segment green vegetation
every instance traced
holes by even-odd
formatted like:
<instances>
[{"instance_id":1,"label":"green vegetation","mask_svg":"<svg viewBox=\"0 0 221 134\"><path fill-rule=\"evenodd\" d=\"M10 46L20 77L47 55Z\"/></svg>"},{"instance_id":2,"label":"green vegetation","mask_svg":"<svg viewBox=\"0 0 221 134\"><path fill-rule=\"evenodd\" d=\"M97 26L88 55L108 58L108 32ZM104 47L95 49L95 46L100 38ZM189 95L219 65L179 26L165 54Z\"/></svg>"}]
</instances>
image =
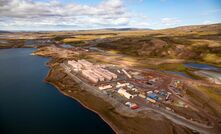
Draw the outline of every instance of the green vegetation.
<instances>
[{"instance_id":1,"label":"green vegetation","mask_svg":"<svg viewBox=\"0 0 221 134\"><path fill-rule=\"evenodd\" d=\"M138 34L137 36L122 36L118 38L108 42L103 42L96 45L99 47L107 50L116 51L119 53L124 54L130 56L134 56L145 59L146 58L163 58L178 59L182 59L194 61L199 62L204 62L214 64L221 66L221 46L220 37L221 25L217 24L218 25L204 26L191 28L191 27L186 28L186 27L180 28L170 29L155 31L148 32L143 35Z\"/></svg>"}]
</instances>

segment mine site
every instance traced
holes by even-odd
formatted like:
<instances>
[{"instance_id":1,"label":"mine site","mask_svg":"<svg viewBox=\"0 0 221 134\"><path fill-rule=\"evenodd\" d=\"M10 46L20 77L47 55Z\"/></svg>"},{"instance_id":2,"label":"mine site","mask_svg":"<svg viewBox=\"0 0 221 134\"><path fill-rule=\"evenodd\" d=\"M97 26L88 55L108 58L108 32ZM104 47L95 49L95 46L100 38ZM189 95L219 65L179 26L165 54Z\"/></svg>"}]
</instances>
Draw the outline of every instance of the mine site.
<instances>
[{"instance_id":1,"label":"mine site","mask_svg":"<svg viewBox=\"0 0 221 134\"><path fill-rule=\"evenodd\" d=\"M10 32L2 33L0 37L0 51L2 63L1 83L3 96L8 96L12 95L12 97L1 97L3 100L18 104L13 111L22 113L21 117L28 116L27 122L32 122L32 118L36 116L40 119L39 124L54 124L59 130L64 122L67 127L61 127L67 129L71 128L68 132L96 133L98 130L93 128L99 127L99 132L105 133L134 134L199 134L219 134L221 131L221 116L220 93L221 85L220 36L221 24L208 25L180 27L172 29L158 30L101 30L66 32L68 31L52 32ZM78 125L84 126L86 122L91 123L87 129L83 130ZM35 109L31 112L28 110L23 110L24 107ZM56 122L50 118L59 118L60 122ZM6 103L2 106L7 107L12 103ZM12 114L5 109L4 114ZM19 92L9 90L17 88ZM23 122L20 117L16 120ZM44 109L38 114L39 109ZM39 126L35 124L32 126Z\"/></svg>"},{"instance_id":2,"label":"mine site","mask_svg":"<svg viewBox=\"0 0 221 134\"><path fill-rule=\"evenodd\" d=\"M77 47L68 45L58 44L57 45L39 49L33 54L58 57L64 59L56 64L71 81L78 83L81 88L112 105L117 109L119 113L126 116L132 113L141 116L140 113L147 111L152 111L164 116L178 124L182 125L202 133L207 133L208 130L212 133L216 133L215 129L219 119L214 116L209 109L203 108L201 104L192 99L189 95L190 90L196 93L198 92L193 85L205 85L205 82L167 73L160 70L136 67L124 64L120 64L125 61L116 61L116 65L113 60L109 61L106 58L105 63L95 58L88 58L81 55L99 55L118 56L118 54L112 54L93 46L88 45L84 47ZM76 92L72 89L67 89L63 91L67 95ZM77 56L77 58L66 58L71 56Z\"/></svg>"},{"instance_id":3,"label":"mine site","mask_svg":"<svg viewBox=\"0 0 221 134\"><path fill-rule=\"evenodd\" d=\"M0 134L221 134L221 0L87 0L0 0Z\"/></svg>"}]
</instances>

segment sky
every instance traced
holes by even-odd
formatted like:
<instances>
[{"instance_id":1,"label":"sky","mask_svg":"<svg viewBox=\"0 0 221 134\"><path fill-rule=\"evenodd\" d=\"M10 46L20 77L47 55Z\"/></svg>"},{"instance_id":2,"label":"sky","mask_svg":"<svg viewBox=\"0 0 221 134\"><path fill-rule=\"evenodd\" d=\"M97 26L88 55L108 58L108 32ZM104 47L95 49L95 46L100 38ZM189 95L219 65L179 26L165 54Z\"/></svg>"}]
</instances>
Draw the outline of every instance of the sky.
<instances>
[{"instance_id":1,"label":"sky","mask_svg":"<svg viewBox=\"0 0 221 134\"><path fill-rule=\"evenodd\" d=\"M194 25L221 23L221 0L0 0L0 30L48 30L85 30L90 29L113 28L142 28L161 29L175 27L179 26Z\"/></svg>"}]
</instances>

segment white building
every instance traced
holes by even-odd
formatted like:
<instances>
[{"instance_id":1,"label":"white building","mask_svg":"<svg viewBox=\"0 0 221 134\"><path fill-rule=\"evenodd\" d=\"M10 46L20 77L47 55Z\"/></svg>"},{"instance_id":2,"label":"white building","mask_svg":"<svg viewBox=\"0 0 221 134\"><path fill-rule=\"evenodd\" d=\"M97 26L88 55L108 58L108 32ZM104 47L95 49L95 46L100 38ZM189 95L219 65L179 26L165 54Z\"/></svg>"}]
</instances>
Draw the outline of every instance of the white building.
<instances>
[{"instance_id":1,"label":"white building","mask_svg":"<svg viewBox=\"0 0 221 134\"><path fill-rule=\"evenodd\" d=\"M123 73L129 78L133 78L132 77L126 70L122 69Z\"/></svg>"},{"instance_id":2,"label":"white building","mask_svg":"<svg viewBox=\"0 0 221 134\"><path fill-rule=\"evenodd\" d=\"M82 70L82 75L89 80L94 83L97 83L99 81L98 77L94 76L89 70Z\"/></svg>"},{"instance_id":3,"label":"white building","mask_svg":"<svg viewBox=\"0 0 221 134\"><path fill-rule=\"evenodd\" d=\"M126 89L120 88L118 91L119 94L127 98L128 99L134 98L133 97L133 95L132 95L125 90Z\"/></svg>"},{"instance_id":4,"label":"white building","mask_svg":"<svg viewBox=\"0 0 221 134\"><path fill-rule=\"evenodd\" d=\"M129 83L121 83L117 82L116 88L118 88L128 86L131 84Z\"/></svg>"},{"instance_id":5,"label":"white building","mask_svg":"<svg viewBox=\"0 0 221 134\"><path fill-rule=\"evenodd\" d=\"M112 86L110 85L104 85L106 86L101 86L100 85L99 90L103 90L112 88Z\"/></svg>"},{"instance_id":6,"label":"white building","mask_svg":"<svg viewBox=\"0 0 221 134\"><path fill-rule=\"evenodd\" d=\"M106 69L104 69L100 66L96 65L94 65L90 62L86 60L82 59L83 60L78 60L77 62L73 60L67 61L67 63L70 67L70 69L76 72L81 72L82 75L89 80L94 83L97 83L99 81L104 81L105 79L108 80L116 79L117 77L117 75L111 72Z\"/></svg>"}]
</instances>

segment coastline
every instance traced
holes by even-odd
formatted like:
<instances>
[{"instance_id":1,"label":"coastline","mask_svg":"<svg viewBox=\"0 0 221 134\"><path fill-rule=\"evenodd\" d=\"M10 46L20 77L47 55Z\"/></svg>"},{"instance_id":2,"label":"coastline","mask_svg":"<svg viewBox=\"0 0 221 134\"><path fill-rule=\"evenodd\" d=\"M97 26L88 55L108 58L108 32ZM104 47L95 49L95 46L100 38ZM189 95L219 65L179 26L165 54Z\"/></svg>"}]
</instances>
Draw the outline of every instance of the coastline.
<instances>
[{"instance_id":1,"label":"coastline","mask_svg":"<svg viewBox=\"0 0 221 134\"><path fill-rule=\"evenodd\" d=\"M46 78L48 78L51 72L51 70L50 68L44 80L44 82L48 83L55 87L59 92L66 96L71 98L72 99L73 99L82 105L82 106L98 115L106 124L107 122L107 125L111 127L111 128L116 134L120 134L120 132L113 123L112 123L106 119L98 112L88 106L82 102L77 98L70 95L69 95L61 90L60 87L55 84L55 83L47 81ZM49 68L51 67L49 66L48 66Z\"/></svg>"},{"instance_id":2,"label":"coastline","mask_svg":"<svg viewBox=\"0 0 221 134\"><path fill-rule=\"evenodd\" d=\"M167 134L172 134L176 133L183 134L192 133L192 130L195 130L195 128L190 129L193 126L186 126L181 123L176 124L172 121L166 117L160 114L152 113L144 111L137 112L137 115L132 117L128 116L128 113L133 115L134 111L126 110L121 106L124 104L116 105L112 103L111 99L107 97L90 90L90 86L86 84L82 84L78 79L66 72L61 64L66 58L58 56L57 53L46 53L46 51L39 49L33 53L33 55L46 57L50 57L52 59L45 64L49 67L49 71L46 77L45 76L45 81L50 84L57 88L62 94L75 100L79 102L83 106L89 110L95 113L105 122L110 126L115 133L120 134L125 134L129 133L138 134L142 134L146 133L157 134L160 132ZM198 130L201 131L201 128Z\"/></svg>"},{"instance_id":3,"label":"coastline","mask_svg":"<svg viewBox=\"0 0 221 134\"><path fill-rule=\"evenodd\" d=\"M158 134L157 131L163 134L173 134L174 130L176 132L189 132L187 128L173 124L168 119L160 118L157 114L153 116L158 119L154 119L150 116L153 114L146 116L130 117L126 116L119 111L119 107L112 106L109 100L99 98L101 97L89 93L91 92L87 92L87 88L77 88L80 86L70 76L65 73L62 67L59 63L62 62L62 59L56 59L52 58L52 59L45 61L42 63L47 69L44 76L40 78L44 81L56 87L62 97L64 95L76 100L83 106L89 110L95 113L104 121L102 124L106 122L112 129L112 133L122 134L126 134L130 133L137 134L146 134L144 133ZM69 122L70 125L76 121L72 120L74 122ZM93 121L88 123L92 123L93 125ZM187 134L185 133L179 133L182 134Z\"/></svg>"},{"instance_id":4,"label":"coastline","mask_svg":"<svg viewBox=\"0 0 221 134\"><path fill-rule=\"evenodd\" d=\"M52 83L48 82L46 82L52 85L56 88L57 88L58 91L64 95L73 99L79 103L84 107L89 110L95 113L106 123L107 123L116 134L120 134L115 126L109 121L105 119L106 118L101 115L101 114L94 110L90 108L86 105L76 98L65 93L61 91L59 87Z\"/></svg>"},{"instance_id":5,"label":"coastline","mask_svg":"<svg viewBox=\"0 0 221 134\"><path fill-rule=\"evenodd\" d=\"M41 84L51 84L50 88L55 87L54 91L65 100L59 104L62 106L68 101L76 102L77 108L71 104L69 107L72 111L62 115L66 116L69 120L67 124L75 128L75 124L80 124L76 119L79 118L83 123L83 130L87 130L91 125L97 134L99 130L93 125L104 126L99 129L104 129L111 133L124 134L192 134L196 133L209 134L217 134L221 132L221 85L217 84L217 75L209 73L202 72L203 68L207 71L208 66L214 66L212 71L219 73L219 69L214 71L214 68L221 67L221 62L219 52L221 49L221 43L219 46L219 32L221 24L208 26L192 27L187 31L180 29L169 29L150 31L139 30L135 32L130 30L90 31L78 31L74 32L70 31L38 32L13 32L2 34L0 41L0 49L17 49L22 48L33 49L32 53L28 56L38 56L46 59L42 64L47 67L40 79ZM82 76L82 71L74 72L74 68L68 67L68 61L76 61L84 59L94 64L102 64L112 71L117 73L120 77L115 81L98 82L97 84L93 84ZM121 83L121 81L130 83L138 89L135 95L134 99L127 99L119 94L119 88L115 87ZM160 101L152 103L146 99L151 91L157 95ZM120 69L128 70L135 77L130 80L123 76ZM133 110L124 104L127 102L136 102L140 108ZM100 91L99 87L107 84L111 85L113 89L106 91ZM85 118L93 118L89 121L82 120L85 116L81 114L84 112L88 115L93 115ZM129 93L134 94L129 87L125 87ZM179 75L189 75L192 79ZM97 125L95 118L101 122ZM167 96L159 93L172 94ZM80 109L80 114L74 113ZM78 117L72 119L72 114ZM144 97L137 96L144 93ZM53 114L57 110L48 112ZM53 120L49 119L48 121L56 120L56 116ZM37 71L32 71L32 73L38 73ZM169 36L168 32L174 35ZM59 110L64 111L64 109L57 109ZM60 108L57 104L56 108ZM75 133L82 132L80 130ZM56 98L51 99L56 101ZM52 105L56 104L53 101ZM171 74L165 71L171 72Z\"/></svg>"},{"instance_id":6,"label":"coastline","mask_svg":"<svg viewBox=\"0 0 221 134\"><path fill-rule=\"evenodd\" d=\"M165 134L171 134L175 132L178 133L182 134L191 133L191 130L187 128L180 125L174 124L163 116L153 113L150 112L148 116L146 116L142 113L141 113L134 117L130 117L125 115L121 113L123 111L118 111L119 109L114 106L101 98L92 94L88 91L83 88L79 87L78 88L74 87L68 87L71 85L76 85L79 86L78 83L73 84L75 83L73 81L69 81L69 80L71 80L69 76L65 75L64 76L65 72L63 72L62 68L61 68L55 64L52 64L55 62L48 62L47 66L50 68L48 73L46 77L45 78L45 82L46 82L52 85L57 88L58 91L64 95L73 99L80 103L83 106L87 109L97 114L103 121L109 125L116 134L125 134L129 133L138 134L148 133L157 134L161 132ZM70 82L66 83L67 81ZM156 128L158 129L153 129Z\"/></svg>"}]
</instances>

